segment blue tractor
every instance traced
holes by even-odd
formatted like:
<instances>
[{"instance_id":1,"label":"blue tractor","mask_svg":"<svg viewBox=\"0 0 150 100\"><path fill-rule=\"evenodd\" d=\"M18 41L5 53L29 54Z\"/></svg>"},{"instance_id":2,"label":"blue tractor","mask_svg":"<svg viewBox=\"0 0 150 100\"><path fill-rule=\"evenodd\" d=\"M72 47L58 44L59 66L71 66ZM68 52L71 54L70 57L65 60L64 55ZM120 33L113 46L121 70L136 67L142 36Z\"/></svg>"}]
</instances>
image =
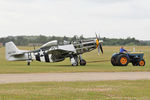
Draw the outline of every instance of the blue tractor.
<instances>
[{"instance_id":1,"label":"blue tractor","mask_svg":"<svg viewBox=\"0 0 150 100\"><path fill-rule=\"evenodd\" d=\"M112 55L111 62L113 66L126 66L130 63L132 63L133 66L145 66L145 62L144 57L143 59L144 53L142 52L131 52L129 53L115 53Z\"/></svg>"}]
</instances>

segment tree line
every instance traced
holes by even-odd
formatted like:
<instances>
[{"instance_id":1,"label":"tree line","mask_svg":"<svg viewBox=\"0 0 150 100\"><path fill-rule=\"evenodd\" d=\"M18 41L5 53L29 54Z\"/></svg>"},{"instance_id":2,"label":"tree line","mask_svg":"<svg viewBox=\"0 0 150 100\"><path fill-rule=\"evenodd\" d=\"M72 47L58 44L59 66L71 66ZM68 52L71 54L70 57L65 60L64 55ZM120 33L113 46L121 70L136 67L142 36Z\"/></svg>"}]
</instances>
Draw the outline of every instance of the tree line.
<instances>
[{"instance_id":1,"label":"tree line","mask_svg":"<svg viewBox=\"0 0 150 100\"><path fill-rule=\"evenodd\" d=\"M37 45L41 45L47 42L54 40L58 40L58 41L60 44L64 42L65 41L70 41L68 42L82 40L90 39L94 39L96 37L90 38L86 38L82 36L84 35L79 36L79 37L75 35L76 36L71 37L63 36L65 37L53 36L48 36L40 35L38 36L11 36L0 38L0 44L1 42L4 46L6 42L12 41L18 46L27 46L31 45L30 46L35 44ZM105 38L100 38L104 41L103 45L115 46L118 45L139 45L143 46L150 45L150 41L141 41L134 38L131 38L129 37L125 39L112 39L104 37Z\"/></svg>"}]
</instances>

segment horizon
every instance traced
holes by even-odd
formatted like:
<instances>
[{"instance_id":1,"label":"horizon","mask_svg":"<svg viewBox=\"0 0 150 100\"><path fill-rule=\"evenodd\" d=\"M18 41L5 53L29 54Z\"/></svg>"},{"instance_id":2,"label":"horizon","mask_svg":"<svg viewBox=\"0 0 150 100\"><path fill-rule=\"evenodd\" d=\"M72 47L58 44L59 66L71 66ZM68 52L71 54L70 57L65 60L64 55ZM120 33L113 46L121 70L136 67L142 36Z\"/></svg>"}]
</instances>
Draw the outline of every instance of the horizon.
<instances>
[{"instance_id":1,"label":"horizon","mask_svg":"<svg viewBox=\"0 0 150 100\"><path fill-rule=\"evenodd\" d=\"M25 36L29 37L28 36L30 37L31 36L40 36L53 37L53 36L56 37L65 37L63 36L50 35L45 35L39 34L41 35L15 35L3 37L0 37L1 38L14 37ZM130 38L130 39L134 38L136 40L143 41L150 41L150 40L140 40L135 38L136 37L132 37L120 38L114 38L104 37L100 37L102 38L115 39L125 39ZM96 36L90 37L85 37L85 36L81 34L82 35L77 35L78 37L83 36L85 38L94 38ZM76 35L72 35L74 36L65 36L71 38Z\"/></svg>"}]
</instances>

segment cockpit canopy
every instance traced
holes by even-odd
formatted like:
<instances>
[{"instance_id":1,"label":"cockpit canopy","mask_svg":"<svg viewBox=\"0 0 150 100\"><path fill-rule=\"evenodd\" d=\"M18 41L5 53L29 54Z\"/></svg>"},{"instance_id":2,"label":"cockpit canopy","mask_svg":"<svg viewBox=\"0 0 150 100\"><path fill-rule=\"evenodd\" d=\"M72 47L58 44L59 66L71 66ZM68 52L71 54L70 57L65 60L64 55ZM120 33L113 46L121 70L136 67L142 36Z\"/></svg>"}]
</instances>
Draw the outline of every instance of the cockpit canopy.
<instances>
[{"instance_id":1,"label":"cockpit canopy","mask_svg":"<svg viewBox=\"0 0 150 100\"><path fill-rule=\"evenodd\" d=\"M44 48L53 46L57 46L58 45L58 41L57 40L53 40L53 41L48 42L41 46L40 48Z\"/></svg>"}]
</instances>

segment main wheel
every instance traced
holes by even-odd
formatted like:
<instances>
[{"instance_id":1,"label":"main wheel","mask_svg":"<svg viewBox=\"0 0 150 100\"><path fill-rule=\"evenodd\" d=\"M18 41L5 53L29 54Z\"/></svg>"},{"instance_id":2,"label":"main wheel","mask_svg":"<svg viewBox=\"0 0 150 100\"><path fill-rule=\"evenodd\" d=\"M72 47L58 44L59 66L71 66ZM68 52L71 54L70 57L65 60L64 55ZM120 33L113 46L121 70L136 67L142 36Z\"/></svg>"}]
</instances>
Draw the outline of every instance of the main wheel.
<instances>
[{"instance_id":1,"label":"main wheel","mask_svg":"<svg viewBox=\"0 0 150 100\"><path fill-rule=\"evenodd\" d=\"M138 65L141 66L145 66L145 61L146 60L143 59L139 60L139 61Z\"/></svg>"},{"instance_id":2,"label":"main wheel","mask_svg":"<svg viewBox=\"0 0 150 100\"><path fill-rule=\"evenodd\" d=\"M83 59L80 60L80 65L83 66L85 66L86 65L86 61Z\"/></svg>"},{"instance_id":3,"label":"main wheel","mask_svg":"<svg viewBox=\"0 0 150 100\"><path fill-rule=\"evenodd\" d=\"M122 54L118 56L117 59L118 66L127 66L129 62L129 58L126 56L128 55Z\"/></svg>"}]
</instances>

